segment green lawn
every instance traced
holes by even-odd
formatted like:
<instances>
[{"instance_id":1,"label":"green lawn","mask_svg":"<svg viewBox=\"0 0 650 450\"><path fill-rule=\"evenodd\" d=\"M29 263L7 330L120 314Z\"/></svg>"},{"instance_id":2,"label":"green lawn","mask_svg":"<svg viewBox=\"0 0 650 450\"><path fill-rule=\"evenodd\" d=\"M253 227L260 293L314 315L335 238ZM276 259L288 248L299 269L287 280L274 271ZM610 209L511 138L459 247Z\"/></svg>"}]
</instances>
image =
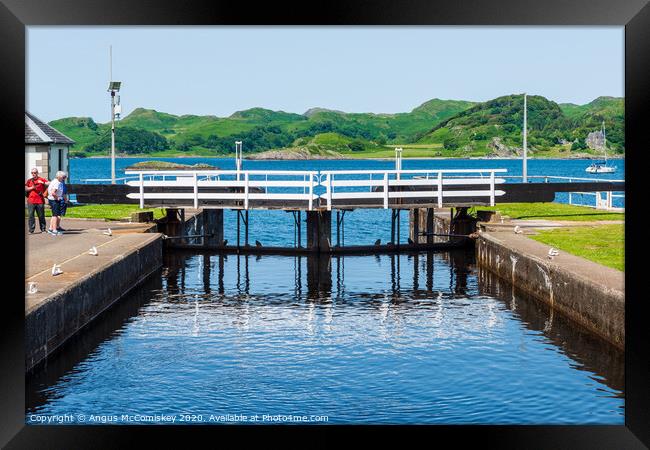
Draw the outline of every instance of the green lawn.
<instances>
[{"instance_id":1,"label":"green lawn","mask_svg":"<svg viewBox=\"0 0 650 450\"><path fill-rule=\"evenodd\" d=\"M512 219L520 219L527 220L544 219L562 221L584 221L607 220L624 220L624 213L602 211L591 208L558 203L505 203L490 207L481 207L478 209L493 210L499 211L502 215L508 216Z\"/></svg>"},{"instance_id":2,"label":"green lawn","mask_svg":"<svg viewBox=\"0 0 650 450\"><path fill-rule=\"evenodd\" d=\"M106 205L85 205L69 207L66 212L65 218L89 218L94 219L117 220L130 217L132 212L141 211L154 211L154 220L164 216L164 208L146 209L140 210L139 205L127 204L108 204ZM47 217L51 217L51 209L46 206L45 211ZM25 210L25 218L28 214L26 208Z\"/></svg>"},{"instance_id":3,"label":"green lawn","mask_svg":"<svg viewBox=\"0 0 650 450\"><path fill-rule=\"evenodd\" d=\"M539 234L529 236L535 240L567 252L624 272L624 224L605 225L565 228L547 230L540 230Z\"/></svg>"}]
</instances>

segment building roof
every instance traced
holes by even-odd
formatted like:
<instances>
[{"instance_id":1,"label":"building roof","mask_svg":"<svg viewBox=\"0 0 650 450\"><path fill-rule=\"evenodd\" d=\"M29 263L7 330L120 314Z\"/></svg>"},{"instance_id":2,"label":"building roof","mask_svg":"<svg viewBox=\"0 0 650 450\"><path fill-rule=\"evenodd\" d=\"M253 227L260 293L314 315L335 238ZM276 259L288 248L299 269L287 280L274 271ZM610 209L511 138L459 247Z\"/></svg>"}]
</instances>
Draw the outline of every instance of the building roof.
<instances>
[{"instance_id":1,"label":"building roof","mask_svg":"<svg viewBox=\"0 0 650 450\"><path fill-rule=\"evenodd\" d=\"M57 144L74 144L75 141L66 136L49 125L28 112L25 112L25 144L48 144L52 143Z\"/></svg>"}]
</instances>

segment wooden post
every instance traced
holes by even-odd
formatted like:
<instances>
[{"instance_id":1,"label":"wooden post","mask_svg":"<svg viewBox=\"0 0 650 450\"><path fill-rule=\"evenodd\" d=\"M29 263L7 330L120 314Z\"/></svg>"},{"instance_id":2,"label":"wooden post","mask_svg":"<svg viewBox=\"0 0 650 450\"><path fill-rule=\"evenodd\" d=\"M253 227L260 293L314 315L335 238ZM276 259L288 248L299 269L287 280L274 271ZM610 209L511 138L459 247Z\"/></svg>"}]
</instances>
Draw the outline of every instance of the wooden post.
<instances>
[{"instance_id":1,"label":"wooden post","mask_svg":"<svg viewBox=\"0 0 650 450\"><path fill-rule=\"evenodd\" d=\"M341 211L337 210L336 217L336 246L339 247L340 247L340 212Z\"/></svg>"},{"instance_id":2,"label":"wooden post","mask_svg":"<svg viewBox=\"0 0 650 450\"><path fill-rule=\"evenodd\" d=\"M420 242L420 208L409 209L409 238L416 244Z\"/></svg>"},{"instance_id":3,"label":"wooden post","mask_svg":"<svg viewBox=\"0 0 650 450\"><path fill-rule=\"evenodd\" d=\"M427 208L426 211L426 234L427 232L426 241L427 244L432 244L434 241L434 236L430 233L434 233L435 226L435 222L434 209L432 208Z\"/></svg>"},{"instance_id":4,"label":"wooden post","mask_svg":"<svg viewBox=\"0 0 650 450\"><path fill-rule=\"evenodd\" d=\"M248 247L249 243L249 213L247 209L245 212L245 246ZM248 173L246 173L246 176L248 176Z\"/></svg>"},{"instance_id":5,"label":"wooden post","mask_svg":"<svg viewBox=\"0 0 650 450\"><path fill-rule=\"evenodd\" d=\"M299 209L297 212L297 218L298 216L297 223L297 234L298 248L302 247L301 242L301 212Z\"/></svg>"},{"instance_id":6,"label":"wooden post","mask_svg":"<svg viewBox=\"0 0 650 450\"><path fill-rule=\"evenodd\" d=\"M238 210L236 210L237 218L237 225L236 229L237 241L237 248L239 252L240 246L240 211Z\"/></svg>"},{"instance_id":7,"label":"wooden post","mask_svg":"<svg viewBox=\"0 0 650 450\"><path fill-rule=\"evenodd\" d=\"M396 210L397 214L397 228L396 241L395 243L398 247L400 244L400 217L401 219L400 212L402 210L398 209Z\"/></svg>"},{"instance_id":8,"label":"wooden post","mask_svg":"<svg viewBox=\"0 0 650 450\"><path fill-rule=\"evenodd\" d=\"M316 252L329 252L331 245L331 211L307 211L307 248Z\"/></svg>"},{"instance_id":9,"label":"wooden post","mask_svg":"<svg viewBox=\"0 0 650 450\"><path fill-rule=\"evenodd\" d=\"M207 235L212 233L212 236L205 236L203 239L203 244L206 248L222 246L223 240L223 210L219 209L203 209L201 213L202 219L202 223L201 234Z\"/></svg>"}]
</instances>

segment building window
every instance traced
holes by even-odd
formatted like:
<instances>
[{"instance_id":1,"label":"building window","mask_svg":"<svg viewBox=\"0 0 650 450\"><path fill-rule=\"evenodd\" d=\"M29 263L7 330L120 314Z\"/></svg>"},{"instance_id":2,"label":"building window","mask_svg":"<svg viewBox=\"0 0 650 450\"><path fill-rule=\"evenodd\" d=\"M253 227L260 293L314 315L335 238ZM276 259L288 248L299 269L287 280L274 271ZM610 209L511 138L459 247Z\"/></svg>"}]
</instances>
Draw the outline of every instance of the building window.
<instances>
[{"instance_id":1,"label":"building window","mask_svg":"<svg viewBox=\"0 0 650 450\"><path fill-rule=\"evenodd\" d=\"M59 171L63 171L64 170L63 165L63 149L59 148L58 151L58 164L59 168L58 169Z\"/></svg>"}]
</instances>

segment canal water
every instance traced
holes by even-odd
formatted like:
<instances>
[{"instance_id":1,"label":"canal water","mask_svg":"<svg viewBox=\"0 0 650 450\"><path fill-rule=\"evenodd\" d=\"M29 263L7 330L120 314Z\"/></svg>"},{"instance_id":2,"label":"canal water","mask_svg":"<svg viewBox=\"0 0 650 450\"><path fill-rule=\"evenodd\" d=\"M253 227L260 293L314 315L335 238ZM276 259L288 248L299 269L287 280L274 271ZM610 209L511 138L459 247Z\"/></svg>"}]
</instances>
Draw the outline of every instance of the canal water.
<instances>
[{"instance_id":1,"label":"canal water","mask_svg":"<svg viewBox=\"0 0 650 450\"><path fill-rule=\"evenodd\" d=\"M174 417L175 423L249 423L257 416L255 423L462 424L624 424L623 354L475 265L473 250L448 252L392 255L328 257L246 256L174 252L166 255L163 268L102 316L27 379L26 423L41 423L43 417L70 415L72 423L151 423L157 417Z\"/></svg>"},{"instance_id":2,"label":"canal water","mask_svg":"<svg viewBox=\"0 0 650 450\"><path fill-rule=\"evenodd\" d=\"M348 211L343 221L342 245L373 245L378 238L383 243L390 242L390 211L379 209ZM290 213L279 211L250 211L249 216L250 244L257 240L264 246L294 246L296 238L294 219ZM357 170L362 167L371 170L394 170L394 162L387 160L330 160L264 161L244 160L244 168L251 170ZM596 179L624 179L625 159L613 160L612 164L617 166L616 174L587 174L584 169L591 164L591 160L565 160L535 159L528 162L528 176L557 176ZM425 160L403 159L403 169L486 169L505 168L508 176L521 176L522 165L520 160L463 159ZM110 179L110 158L71 159L70 184L89 179ZM124 169L139 161L158 160L188 164L206 163L226 170L235 170L235 163L233 158L120 158L115 161L117 178L124 177ZM231 243L236 242L236 213L226 209L224 216L224 238ZM403 210L400 214L400 243L408 240L408 213ZM573 202L594 204L594 196L574 194ZM568 194L560 193L556 195L556 202L568 203ZM306 234L303 229L301 236L302 246L306 245ZM613 206L623 206L623 200L616 198ZM333 229L336 229L335 215L333 215Z\"/></svg>"}]
</instances>

